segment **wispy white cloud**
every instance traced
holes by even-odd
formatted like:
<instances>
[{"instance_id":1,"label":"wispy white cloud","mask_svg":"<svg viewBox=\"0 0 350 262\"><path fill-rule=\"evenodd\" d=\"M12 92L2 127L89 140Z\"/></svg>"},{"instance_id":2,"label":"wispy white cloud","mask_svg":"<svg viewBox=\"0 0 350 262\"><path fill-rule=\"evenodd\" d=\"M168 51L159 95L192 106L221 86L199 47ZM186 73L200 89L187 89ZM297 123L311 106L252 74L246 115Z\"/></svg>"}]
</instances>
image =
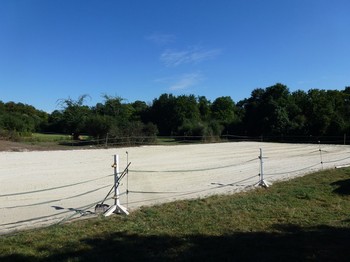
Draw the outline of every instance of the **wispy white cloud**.
<instances>
[{"instance_id":1,"label":"wispy white cloud","mask_svg":"<svg viewBox=\"0 0 350 262\"><path fill-rule=\"evenodd\" d=\"M176 36L172 34L166 34L154 33L146 37L146 39L158 45L164 45L172 43L176 41Z\"/></svg>"},{"instance_id":2,"label":"wispy white cloud","mask_svg":"<svg viewBox=\"0 0 350 262\"><path fill-rule=\"evenodd\" d=\"M185 90L200 83L204 78L200 72L194 72L196 73L191 73L185 74L175 77L169 77L157 79L156 82L162 83L166 85L169 91L176 91Z\"/></svg>"},{"instance_id":3,"label":"wispy white cloud","mask_svg":"<svg viewBox=\"0 0 350 262\"><path fill-rule=\"evenodd\" d=\"M206 60L212 59L216 57L221 53L221 49L214 49L206 50L202 48L195 47L180 51L174 50L169 50L171 49L166 50L161 54L160 59L166 66L171 67L175 67L184 64L194 64L199 63Z\"/></svg>"}]
</instances>

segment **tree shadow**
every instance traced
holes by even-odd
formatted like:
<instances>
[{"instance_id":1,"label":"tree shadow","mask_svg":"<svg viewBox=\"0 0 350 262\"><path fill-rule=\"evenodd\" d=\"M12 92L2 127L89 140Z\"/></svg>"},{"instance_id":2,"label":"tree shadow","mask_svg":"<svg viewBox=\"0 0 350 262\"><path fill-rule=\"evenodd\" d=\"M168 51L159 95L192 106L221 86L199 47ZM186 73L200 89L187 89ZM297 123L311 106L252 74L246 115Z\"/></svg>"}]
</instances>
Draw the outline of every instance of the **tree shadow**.
<instances>
[{"instance_id":1,"label":"tree shadow","mask_svg":"<svg viewBox=\"0 0 350 262\"><path fill-rule=\"evenodd\" d=\"M147 236L120 232L97 236L93 238L82 239L79 243L66 243L59 248L48 245L40 248L37 252L51 254L43 259L33 256L17 254L6 256L0 256L0 261L120 261L348 261L348 256L350 237L350 229L321 226L309 228L304 228L294 225L274 225L274 233L258 232L229 232L225 235L217 236L195 235L184 235L180 237L165 235L155 235Z\"/></svg>"},{"instance_id":2,"label":"tree shadow","mask_svg":"<svg viewBox=\"0 0 350 262\"><path fill-rule=\"evenodd\" d=\"M340 180L336 182L330 184L333 186L334 186L338 187L332 191L335 193L336 193L340 195L350 195L350 179L346 179L344 180Z\"/></svg>"}]
</instances>

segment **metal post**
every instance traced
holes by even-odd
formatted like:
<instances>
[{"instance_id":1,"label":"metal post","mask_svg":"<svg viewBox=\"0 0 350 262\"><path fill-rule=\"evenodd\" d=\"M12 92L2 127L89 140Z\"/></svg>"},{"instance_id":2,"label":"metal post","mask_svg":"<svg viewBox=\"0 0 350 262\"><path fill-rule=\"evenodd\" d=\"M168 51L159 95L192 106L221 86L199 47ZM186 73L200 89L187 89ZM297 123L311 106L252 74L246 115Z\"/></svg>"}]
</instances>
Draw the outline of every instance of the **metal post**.
<instances>
[{"instance_id":1,"label":"metal post","mask_svg":"<svg viewBox=\"0 0 350 262\"><path fill-rule=\"evenodd\" d=\"M126 174L127 181L127 185L126 188L127 186L126 192L127 202L127 206L126 206L128 210L129 196L128 196L129 194L129 190L128 190L129 188L128 183L129 185L129 180L128 175L129 177L128 172L129 174L128 169L127 167ZM128 166L129 162L128 156L128 151L126 151L127 161L126 165L127 164Z\"/></svg>"},{"instance_id":2,"label":"metal post","mask_svg":"<svg viewBox=\"0 0 350 262\"><path fill-rule=\"evenodd\" d=\"M114 166L113 164L114 170L114 182L115 186L114 189L114 195L115 205L119 204L119 189L118 182L119 176L118 178L119 172L119 155L114 155Z\"/></svg>"},{"instance_id":3,"label":"metal post","mask_svg":"<svg viewBox=\"0 0 350 262\"><path fill-rule=\"evenodd\" d=\"M129 213L125 207L120 204L120 202L119 195L120 197L119 190L119 155L114 155L114 163L112 166L114 169L114 198L114 205L109 208L105 213L104 215L107 216L109 216L116 211L117 213L121 213L126 215L130 214Z\"/></svg>"},{"instance_id":4,"label":"metal post","mask_svg":"<svg viewBox=\"0 0 350 262\"><path fill-rule=\"evenodd\" d=\"M269 186L268 182L264 180L264 176L263 159L263 155L261 147L260 149L260 153L259 157L260 161L260 179L257 185L260 186L265 187L265 188L269 187Z\"/></svg>"},{"instance_id":5,"label":"metal post","mask_svg":"<svg viewBox=\"0 0 350 262\"><path fill-rule=\"evenodd\" d=\"M263 170L264 172L263 165L263 161L262 150L260 147L260 157L259 155L260 163L260 175L261 181L265 180L263 178Z\"/></svg>"},{"instance_id":6,"label":"metal post","mask_svg":"<svg viewBox=\"0 0 350 262\"><path fill-rule=\"evenodd\" d=\"M323 171L323 162L322 151L320 141L318 141L319 145L320 159L320 161L322 168Z\"/></svg>"}]
</instances>

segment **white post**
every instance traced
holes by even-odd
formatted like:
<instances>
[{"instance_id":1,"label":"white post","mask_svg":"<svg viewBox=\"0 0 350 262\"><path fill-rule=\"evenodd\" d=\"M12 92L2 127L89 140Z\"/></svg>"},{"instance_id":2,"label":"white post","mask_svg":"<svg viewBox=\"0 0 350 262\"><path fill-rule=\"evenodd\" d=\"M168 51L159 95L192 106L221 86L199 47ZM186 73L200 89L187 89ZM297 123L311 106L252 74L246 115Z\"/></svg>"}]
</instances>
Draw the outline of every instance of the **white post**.
<instances>
[{"instance_id":1,"label":"white post","mask_svg":"<svg viewBox=\"0 0 350 262\"><path fill-rule=\"evenodd\" d=\"M109 208L110 209L105 212L104 216L108 216L115 212L116 211L119 213L126 214L124 215L129 215L129 213L125 207L120 204L119 193L119 180L120 176L119 171L119 155L114 155L114 163L112 166L114 169L114 186L114 205Z\"/></svg>"},{"instance_id":2,"label":"white post","mask_svg":"<svg viewBox=\"0 0 350 262\"><path fill-rule=\"evenodd\" d=\"M128 176L129 172L129 170L127 167L126 174L127 181L126 190L127 204L126 206L128 210L129 200L129 195L128 197L129 193L129 174ZM128 151L126 151L127 161L126 163L128 166L129 162L128 156Z\"/></svg>"},{"instance_id":3,"label":"white post","mask_svg":"<svg viewBox=\"0 0 350 262\"><path fill-rule=\"evenodd\" d=\"M119 195L119 181L118 183L119 177L119 155L114 155L114 170L115 186L115 205L119 205L120 204Z\"/></svg>"},{"instance_id":4,"label":"white post","mask_svg":"<svg viewBox=\"0 0 350 262\"><path fill-rule=\"evenodd\" d=\"M318 141L319 145L320 160L321 166L323 171L323 164L322 151L320 141Z\"/></svg>"},{"instance_id":5,"label":"white post","mask_svg":"<svg viewBox=\"0 0 350 262\"><path fill-rule=\"evenodd\" d=\"M262 150L260 147L260 157L259 155L260 163L260 172L261 180L263 180L263 170L264 172L263 165L263 161Z\"/></svg>"},{"instance_id":6,"label":"white post","mask_svg":"<svg viewBox=\"0 0 350 262\"><path fill-rule=\"evenodd\" d=\"M264 180L264 176L263 159L263 155L261 147L260 149L260 153L259 157L260 161L260 179L258 185L259 186L265 187L269 187L269 184Z\"/></svg>"}]
</instances>

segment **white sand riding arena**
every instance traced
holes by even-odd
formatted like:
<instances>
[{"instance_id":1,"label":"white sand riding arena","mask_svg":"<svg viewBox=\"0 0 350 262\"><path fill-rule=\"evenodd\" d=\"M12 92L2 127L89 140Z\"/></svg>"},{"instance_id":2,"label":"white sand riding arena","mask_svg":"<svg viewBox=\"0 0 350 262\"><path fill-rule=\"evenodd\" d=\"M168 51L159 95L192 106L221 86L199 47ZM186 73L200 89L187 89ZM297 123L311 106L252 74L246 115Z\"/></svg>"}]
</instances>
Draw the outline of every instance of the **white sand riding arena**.
<instances>
[{"instance_id":1,"label":"white sand riding arena","mask_svg":"<svg viewBox=\"0 0 350 262\"><path fill-rule=\"evenodd\" d=\"M268 182L290 178L325 168L332 168L350 163L350 147L341 145L287 144L251 142L237 142L235 143L224 143L170 146L147 146L126 148L61 151L9 152L0 152L0 234L48 225L91 214L95 211L96 203L101 202L113 185L113 155L118 154L120 160L119 168L121 172L127 166L127 159L131 162L129 174L122 179L120 187L120 202L131 211L145 205L150 205L182 199L203 197L214 194L234 193L251 188L259 182L260 164L259 156L261 147L263 154L263 167L264 179ZM115 202L112 198L105 202L110 205Z\"/></svg>"}]
</instances>

